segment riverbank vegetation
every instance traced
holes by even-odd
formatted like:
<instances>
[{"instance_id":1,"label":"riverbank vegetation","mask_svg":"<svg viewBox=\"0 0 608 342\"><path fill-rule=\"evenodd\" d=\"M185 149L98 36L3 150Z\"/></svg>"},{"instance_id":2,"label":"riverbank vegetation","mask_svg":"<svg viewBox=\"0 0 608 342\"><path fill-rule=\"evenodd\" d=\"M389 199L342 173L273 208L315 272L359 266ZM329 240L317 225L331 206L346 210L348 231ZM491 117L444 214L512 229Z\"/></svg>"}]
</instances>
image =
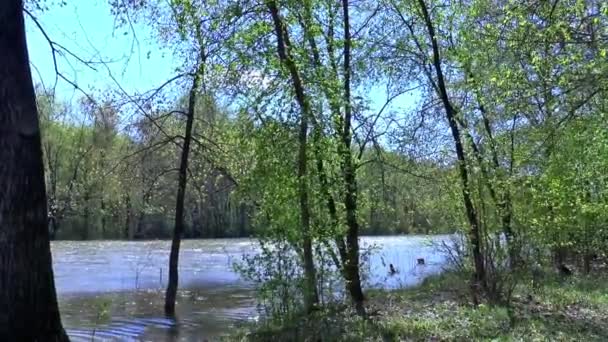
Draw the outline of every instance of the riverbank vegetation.
<instances>
[{"instance_id":1,"label":"riverbank vegetation","mask_svg":"<svg viewBox=\"0 0 608 342\"><path fill-rule=\"evenodd\" d=\"M39 131L36 119L22 125L17 108L34 108L33 99L19 93L0 103L13 140L1 140L7 159L36 176L37 188L13 171L1 173L12 192L0 197L0 253L21 249L0 261L31 255L30 246L49 245L44 226L57 238L172 238L166 314L174 314L180 238L254 236L260 243L260 254L246 256L234 267L256 287L264 319L281 327L303 316L303 325L330 309L350 313L346 319L363 328L376 326L387 339L415 339L516 338L520 336L606 337L597 323L605 316L605 300L593 278L603 279L608 237L608 121L606 115L608 84L608 5L600 0L515 1L362 0L117 1L108 1L118 29L134 35L138 24L148 27L157 47L174 53L175 75L146 92L129 92L107 71L115 87L95 93L87 91L56 68L57 77L83 94L75 104L41 84L37 89L43 156L37 148L25 151L37 161L21 166L15 147ZM443 246L462 286L438 300L415 302L410 291L380 294L364 293L369 250L359 248L361 234L456 232L459 238ZM27 222L25 192L39 195L35 237L29 245L4 222ZM22 8L36 27L45 30L36 17L46 15L49 5L42 1L8 1L0 5L0 19ZM46 36L53 58L61 57L94 69L105 62L80 58ZM32 78L21 45L11 46L0 38L2 51L16 51L23 80ZM51 254L44 251L36 270L49 277ZM52 281L44 281L44 304L55 301ZM1 32L23 32L22 23L8 20ZM2 294L14 293L4 287L10 274L3 271ZM0 82L0 97L9 94L10 85ZM418 290L427 293L447 278ZM386 313L374 312L374 299ZM553 329L549 318L564 325ZM54 309L48 316L58 323ZM46 190L40 180L44 169ZM530 317L526 326L516 322Z\"/></svg>"},{"instance_id":2,"label":"riverbank vegetation","mask_svg":"<svg viewBox=\"0 0 608 342\"><path fill-rule=\"evenodd\" d=\"M123 128L121 112L107 95L99 94L99 101L107 101L100 109L85 99L75 104L64 103L39 86L37 99L43 133L42 140L49 201L49 228L55 239L78 240L101 239L140 239L169 238L171 234L179 147L167 141L161 134L179 135L183 121L167 118L157 121L161 128L155 127L145 116ZM244 179L252 179L257 151L243 142L253 138L276 134L292 140L290 129L279 123L265 133L248 117L235 117L217 104L200 102L197 106L188 188L185 203L185 238L200 238L252 237L256 232L252 217L256 216L256 204L247 198L254 190L245 187ZM364 219L361 229L363 235L419 234L449 233L454 231L438 201L442 194L440 188L412 173L419 171L424 178L447 171L432 162L416 163L401 154L379 146L376 151L365 151L362 157L365 161L358 172L363 202L361 212ZM272 175L258 174L258 178L268 178Z\"/></svg>"},{"instance_id":3,"label":"riverbank vegetation","mask_svg":"<svg viewBox=\"0 0 608 342\"><path fill-rule=\"evenodd\" d=\"M288 322L275 325L271 322L264 322L253 328L253 333L245 330L226 339L232 341L267 341L276 338L295 341L457 341L465 340L490 341L605 341L608 335L604 322L608 317L607 276L586 276L567 278L555 276L551 270L547 270L546 277L540 285L533 285L532 279L526 279L513 297L512 305L508 307L483 305L473 306L466 280L461 273L450 272L428 278L418 287L392 291L370 291L368 304L370 315L366 320L358 317L345 307L329 307L308 317L299 317Z\"/></svg>"}]
</instances>

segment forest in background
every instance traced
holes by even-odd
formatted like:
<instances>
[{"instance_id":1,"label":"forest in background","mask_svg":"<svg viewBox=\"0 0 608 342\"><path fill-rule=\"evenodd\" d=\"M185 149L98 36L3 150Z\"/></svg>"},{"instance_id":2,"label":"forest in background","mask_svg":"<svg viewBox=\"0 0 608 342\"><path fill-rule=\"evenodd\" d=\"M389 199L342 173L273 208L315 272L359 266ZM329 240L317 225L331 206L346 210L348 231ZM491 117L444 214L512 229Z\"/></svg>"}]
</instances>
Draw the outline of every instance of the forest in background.
<instances>
[{"instance_id":1,"label":"forest in background","mask_svg":"<svg viewBox=\"0 0 608 342\"><path fill-rule=\"evenodd\" d=\"M84 95L76 105L63 103L52 90L39 85L35 99L22 21L23 12L43 31L35 16L46 14L48 1L0 2L0 32L16 32L17 39L0 38L0 74L10 81L0 84L0 113L6 134L0 135L0 153L7 162L0 172L5 191L0 197L0 259L3 266L0 301L13 311L0 317L0 322L19 322L1 327L0 336L63 336L55 295L47 229L57 238L129 238L172 237L164 314L175 317L180 241L184 237L255 236L260 253L246 256L234 267L253 284L273 339L288 330L313 332L300 324L315 324L318 313L337 313L360 329L371 325L369 299L363 288L367 251L358 244L361 234L457 232L462 239L443 246L458 276L459 298L465 317L457 330L449 319L441 331L466 331L489 312L500 316L508 328L492 326L492 338L508 331L534 311L574 322L572 331L606 338L606 330L565 310L593 310L594 318L605 317L605 296L588 290L601 288L581 280L605 277L608 237L608 121L606 115L608 84L608 4L599 0L381 0L317 0L109 1L118 30L133 33L135 23L153 28L152 38L176 55L175 76L143 93L129 93L119 86L93 95L55 67L56 76ZM389 332L405 339L426 329L401 306ZM572 274L563 311L534 291L551 289L551 278L560 286ZM81 58L46 36L54 58L60 56L89 67L105 63ZM587 296L584 303L570 302L581 292ZM39 111L42 156L39 149L37 106ZM407 104L398 100L408 93L414 100ZM373 322L373 330L394 321ZM433 303L421 312L428 319ZM540 317L548 332L556 329ZM23 327L28 318L36 330ZM476 330L472 337L488 337ZM523 329L536 329L535 321Z\"/></svg>"},{"instance_id":2,"label":"forest in background","mask_svg":"<svg viewBox=\"0 0 608 342\"><path fill-rule=\"evenodd\" d=\"M111 95L100 95L97 99L82 97L73 105L59 100L38 85L37 102L40 114L49 214L49 230L55 239L79 240L98 239L151 239L171 237L174 218L175 188L180 149L167 139L166 134L178 136L186 124L183 118L153 113L148 117L139 118L128 111L129 107ZM258 125L256 119L243 114L239 115L219 106L214 99L197 102L194 138L186 199L186 221L185 238L213 238L252 237L257 229L264 229L264 222L255 225L251 218L256 215L256 193L238 185L242 182L252 182L256 176L268 183L273 175L253 174L256 163L256 150L246 141L265 133L269 142L283 134L286 139L295 139L295 134L287 121L272 119L272 129ZM389 150L385 144L377 142L374 148L362 152L358 175L360 184L362 235L421 234L450 233L456 231L445 212L447 184L436 183L438 175L450 173L450 167L433 160L419 161L397 150ZM173 108L184 111L185 99L177 99ZM288 156L279 150L271 158L283 158Z\"/></svg>"},{"instance_id":3,"label":"forest in background","mask_svg":"<svg viewBox=\"0 0 608 342\"><path fill-rule=\"evenodd\" d=\"M176 266L180 237L254 236L264 246L262 255L241 272L267 285L286 278L285 269L301 268L301 283L281 285L295 302L300 298L307 312L330 290L318 283L317 274L338 268L359 313L364 313L358 237L367 234L458 232L467 240L458 257L463 274L470 272L475 304L483 298L494 304L509 301L517 275L538 264L553 264L563 271L566 260L579 260L587 273L608 244L606 182L608 132L605 121L608 60L607 6L594 0L441 2L437 1L204 1L177 0L166 2L110 2L117 29L132 35L135 22L153 28L152 38L162 47L170 49L178 62L175 76L146 92L129 94L120 85L94 95L73 84L83 95L75 107L63 104L47 91L38 91L52 232L63 238L144 238L173 236L171 265Z\"/></svg>"}]
</instances>

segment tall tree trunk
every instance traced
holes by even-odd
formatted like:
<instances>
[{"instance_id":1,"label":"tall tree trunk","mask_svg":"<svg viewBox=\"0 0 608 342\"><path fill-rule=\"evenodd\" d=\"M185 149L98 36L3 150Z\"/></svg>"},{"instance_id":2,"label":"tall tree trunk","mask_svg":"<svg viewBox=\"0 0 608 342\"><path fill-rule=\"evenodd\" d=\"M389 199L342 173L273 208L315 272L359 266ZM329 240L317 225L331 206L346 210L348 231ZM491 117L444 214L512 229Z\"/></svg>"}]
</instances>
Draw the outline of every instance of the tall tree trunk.
<instances>
[{"instance_id":1,"label":"tall tree trunk","mask_svg":"<svg viewBox=\"0 0 608 342\"><path fill-rule=\"evenodd\" d=\"M89 232L90 210L90 196L89 189L86 189L83 197L84 207L83 219L82 236L83 240L88 240L89 238Z\"/></svg>"},{"instance_id":2,"label":"tall tree trunk","mask_svg":"<svg viewBox=\"0 0 608 342\"><path fill-rule=\"evenodd\" d=\"M306 285L305 292L305 306L307 312L311 312L319 302L319 298L317 289L316 272L312 247L312 238L310 228L310 211L308 197L307 163L308 163L307 150L308 120L312 113L309 100L304 90L304 86L297 67L290 52L291 45L285 24L280 16L276 1L268 1L267 4L272 17L277 40L277 50L280 60L287 69L290 76L296 97L296 100L301 110L301 114L298 139L299 143L298 156L298 193L300 208L301 225L303 236L302 246L303 250L303 259Z\"/></svg>"},{"instance_id":3,"label":"tall tree trunk","mask_svg":"<svg viewBox=\"0 0 608 342\"><path fill-rule=\"evenodd\" d=\"M58 227L56 219L54 216L49 216L47 219L47 225L49 232L49 239L51 240L55 240L56 237L56 233L58 229Z\"/></svg>"},{"instance_id":4,"label":"tall tree trunk","mask_svg":"<svg viewBox=\"0 0 608 342\"><path fill-rule=\"evenodd\" d=\"M330 185L325 171L322 154L321 147L322 128L317 120L313 120L313 124L315 125L313 137L314 154L316 163L317 173L320 185L321 192L326 201L326 205L333 227L338 228L340 224L335 201L329 190ZM344 272L343 266L347 259L346 247L342 233L334 232L335 236L334 241L340 257L339 260L329 245L328 249L336 267L345 275Z\"/></svg>"},{"instance_id":5,"label":"tall tree trunk","mask_svg":"<svg viewBox=\"0 0 608 342\"><path fill-rule=\"evenodd\" d=\"M47 194L48 202L48 227L50 235L50 239L54 241L58 225L57 224L57 179L56 172L57 174L57 168L52 164L54 164L50 157L51 153L50 145L47 150L48 158L48 170L50 174L48 178L49 182L49 190ZM44 152L42 157L44 158Z\"/></svg>"},{"instance_id":6,"label":"tall tree trunk","mask_svg":"<svg viewBox=\"0 0 608 342\"><path fill-rule=\"evenodd\" d=\"M238 221L239 227L239 233L238 237L247 237L248 235L248 230L247 211L247 207L245 203L240 203L237 208L239 219L239 223Z\"/></svg>"},{"instance_id":7,"label":"tall tree trunk","mask_svg":"<svg viewBox=\"0 0 608 342\"><path fill-rule=\"evenodd\" d=\"M339 261L332 250L328 248L337 267L341 270L351 297L356 305L359 313L364 314L363 299L363 293L361 289L359 271L359 257L349 253L348 248L353 245L345 243L343 234L339 234L334 238L340 257ZM314 128L313 143L318 175L322 193L326 200L326 204L333 224L338 228L339 222L335 202L329 191L329 185L324 169L320 143L323 132L320 123L311 115ZM312 12L310 8L305 6L304 10L305 18L300 23L312 53L312 60L316 67L322 70L323 66L318 47L310 30L312 23ZM345 60L345 98L350 105L350 33L345 31L346 37L348 41L345 45L345 56L349 55ZM323 89L332 113L335 118L341 118L340 100L329 91L329 84L324 84ZM342 3L345 10L345 28L349 28L348 15L348 3ZM338 77L337 65L331 61L333 76ZM349 259L357 259L356 268L348 267ZM340 139L342 140L344 131L340 124L337 130ZM332 60L333 50L328 46L329 59ZM352 154L347 157L352 168ZM348 125L350 126L350 107L348 107L349 120ZM355 248L358 255L358 238ZM355 203L355 224L356 220L356 201ZM350 140L350 127L347 138ZM348 153L350 153L350 142L349 143ZM341 154L342 160L345 154ZM342 123L346 122L342 118ZM348 229L352 233L353 229ZM355 183L355 192L357 188ZM356 229L358 232L358 223Z\"/></svg>"},{"instance_id":8,"label":"tall tree trunk","mask_svg":"<svg viewBox=\"0 0 608 342\"><path fill-rule=\"evenodd\" d=\"M350 63L351 53L351 41L349 17L349 5L348 0L342 0L344 27L344 63L343 67L344 97L344 106L345 106L342 131L341 157L341 165L345 188L344 203L346 215L347 233L346 239L347 247L347 261L344 266L344 270L347 278L347 287L353 300L358 313L365 314L364 303L364 297L361 285L359 263L359 225L357 217L357 185L351 147L351 121L352 117L351 86L350 82L351 76L351 67Z\"/></svg>"},{"instance_id":9,"label":"tall tree trunk","mask_svg":"<svg viewBox=\"0 0 608 342\"><path fill-rule=\"evenodd\" d=\"M133 237L133 230L131 226L132 207L131 203L130 196L131 195L127 194L125 196L126 215L125 220L124 235L126 239L132 239Z\"/></svg>"},{"instance_id":10,"label":"tall tree trunk","mask_svg":"<svg viewBox=\"0 0 608 342\"><path fill-rule=\"evenodd\" d=\"M101 213L101 235L102 239L106 238L106 225L107 221L106 216L106 206L104 200L102 196L100 205Z\"/></svg>"},{"instance_id":11,"label":"tall tree trunk","mask_svg":"<svg viewBox=\"0 0 608 342\"><path fill-rule=\"evenodd\" d=\"M484 165L483 156L470 133L466 133L468 140L473 148L473 152L476 156L483 175L485 179L485 185L488 189L491 197L496 205L500 218L509 256L509 263L511 271L515 271L519 263L519 249L516 232L513 229L512 225L513 209L511 197L511 191L504 177L511 177L513 172L512 168L514 160L513 145L511 145L510 162L509 170L502 176L497 148L497 144L494 136L488 113L482 97L480 90L475 83L474 95L482 117L483 126L489 142L493 172L489 172ZM467 77L475 82L476 78L471 69L470 64L465 64L464 68ZM511 132L511 138L513 139L514 126ZM501 178L492 179L492 176Z\"/></svg>"},{"instance_id":12,"label":"tall tree trunk","mask_svg":"<svg viewBox=\"0 0 608 342\"><path fill-rule=\"evenodd\" d=\"M180 245L182 236L184 229L184 204L187 181L188 161L192 136L196 98L200 76L198 72L194 75L192 87L190 91L184 140L181 153L175 214L175 223L169 261L169 276L168 285L166 290L164 311L167 316L175 316L175 306L178 283L178 266Z\"/></svg>"},{"instance_id":13,"label":"tall tree trunk","mask_svg":"<svg viewBox=\"0 0 608 342\"><path fill-rule=\"evenodd\" d=\"M306 278L307 311L310 312L319 301L318 297L316 279L316 272L313 259L312 242L310 227L310 212L308 195L307 162L308 164L307 151L308 115L303 113L300 119L300 125L298 137L299 144L298 153L298 163L297 174L299 182L298 187L298 193L300 209L301 224L303 232L303 241L304 263Z\"/></svg>"},{"instance_id":14,"label":"tall tree trunk","mask_svg":"<svg viewBox=\"0 0 608 342\"><path fill-rule=\"evenodd\" d=\"M0 281L0 341L69 341L61 323L55 289L47 219L47 203L44 180L44 173L38 117L27 52L23 13L23 4L21 0L2 0L0 4Z\"/></svg>"},{"instance_id":15,"label":"tall tree trunk","mask_svg":"<svg viewBox=\"0 0 608 342\"><path fill-rule=\"evenodd\" d=\"M50 207L48 209L47 222L49 233L50 240L54 240L59 227L58 217L57 202L54 196L47 202Z\"/></svg>"},{"instance_id":16,"label":"tall tree trunk","mask_svg":"<svg viewBox=\"0 0 608 342\"><path fill-rule=\"evenodd\" d=\"M481 251L481 237L478 216L471 197L471 187L469 181L469 175L467 167L467 161L462 141L462 135L457 120L458 113L453 106L448 94L441 63L441 58L434 26L426 5L425 0L418 0L427 31L428 36L431 41L432 51L432 63L437 81L435 88L442 102L454 141L459 167L460 175L462 186L462 194L467 218L470 227L469 232L469 238L472 250L474 265L474 272L472 282L472 287L474 291L474 302L477 302L477 293L480 289L487 290L484 260ZM433 79L429 80L434 83Z\"/></svg>"}]
</instances>

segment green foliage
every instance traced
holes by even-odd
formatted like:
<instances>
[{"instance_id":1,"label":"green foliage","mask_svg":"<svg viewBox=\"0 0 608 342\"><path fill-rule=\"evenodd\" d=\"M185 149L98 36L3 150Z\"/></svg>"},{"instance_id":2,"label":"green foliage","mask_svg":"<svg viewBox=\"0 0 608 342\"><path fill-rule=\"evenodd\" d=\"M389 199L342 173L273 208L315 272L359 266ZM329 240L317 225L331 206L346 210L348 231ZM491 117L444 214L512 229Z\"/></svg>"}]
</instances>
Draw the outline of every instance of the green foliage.
<instances>
[{"instance_id":1,"label":"green foliage","mask_svg":"<svg viewBox=\"0 0 608 342\"><path fill-rule=\"evenodd\" d=\"M321 276L337 280L338 244L355 220L361 234L392 234L458 232L468 238L468 247L477 244L485 295L489 302L508 305L534 264L547 265L553 254L570 254L570 261L604 255L608 244L608 128L606 124L608 6L602 1L504 1L472 0L446 3L438 0L348 1L349 27L341 3L329 1L175 1L112 1L115 13L124 24L131 15L153 26L156 40L172 49L181 62L175 69L188 75L196 71L202 80L201 99L197 104L193 152L187 196L187 237L256 236L261 242L262 254L245 260L238 270L258 285L260 299L275 331L299 319L302 294L303 241L310 237ZM84 101L75 109L56 102L52 96L39 94L51 210L64 237L164 237L173 214L175 167L185 120L174 111L185 107L185 97L173 98L184 92L176 81L171 91L133 105L147 114L128 123L135 127L131 132L120 124L128 110L102 95L98 105ZM447 304L404 320L398 316L385 325L394 338L480 339L538 337L551 330L542 317L533 317L530 325L509 330L511 312L495 307L472 308ZM302 231L300 185L305 185L311 220L310 232ZM306 174L298 177L298 147L306 148ZM298 127L305 117L310 122L304 138L298 135ZM320 292L325 295L333 289L319 279ZM474 270L469 249L464 272ZM415 100L403 100L402 93L413 93ZM65 115L78 113L84 124ZM462 148L460 157L453 156L455 147ZM353 47L347 60L345 46ZM347 210L347 198L356 204ZM270 13L274 3L278 13Z\"/></svg>"},{"instance_id":2,"label":"green foliage","mask_svg":"<svg viewBox=\"0 0 608 342\"><path fill-rule=\"evenodd\" d=\"M433 309L420 315L413 316L405 320L399 319L388 319L385 323L384 329L390 334L390 338L396 339L409 337L418 340L426 340L436 338L442 340L483 340L496 338L498 335L507 331L510 325L510 320L506 309L502 308L493 308L483 305L477 308L473 308L459 307L455 309L452 305L440 305L434 305ZM451 315L444 314L451 311Z\"/></svg>"},{"instance_id":3,"label":"green foliage","mask_svg":"<svg viewBox=\"0 0 608 342\"><path fill-rule=\"evenodd\" d=\"M57 103L51 95L39 94L38 102L40 107L44 158L49 199L50 230L57 232L57 238L74 239L117 238L160 238L170 236L175 196L174 189L178 149L158 131L178 135L184 122L175 118L166 118L157 126L147 120L135 122L135 132L129 132L118 124L119 119L110 102L100 109L98 104L83 104L76 109ZM247 205L233 196L234 180L226 168L217 163L225 160L206 144L200 143L193 147L194 158L192 162L187 207L188 211L186 237L202 237L246 236L251 231ZM231 123L215 103L207 99L199 103L200 121L214 124L199 128L195 133L198 140L202 134L223 144L236 130L236 123Z\"/></svg>"},{"instance_id":4,"label":"green foliage","mask_svg":"<svg viewBox=\"0 0 608 342\"><path fill-rule=\"evenodd\" d=\"M295 317L279 325L268 325L256 326L255 332L233 335L230 340L257 341L279 338L291 340L356 341L393 341L397 340L418 341L458 341L462 340L485 341L602 341L608 337L608 332L602 325L608 314L608 303L606 299L606 276L589 278L585 277L576 278L566 282L562 279L548 278L530 299L526 299L534 290L524 285L517 291L515 303L512 308L483 305L474 308L468 304L468 290L463 275L449 272L439 276L428 278L420 287L396 291L374 291L369 294L369 304L375 314L363 321L342 307L331 307L315 313L310 317Z\"/></svg>"}]
</instances>

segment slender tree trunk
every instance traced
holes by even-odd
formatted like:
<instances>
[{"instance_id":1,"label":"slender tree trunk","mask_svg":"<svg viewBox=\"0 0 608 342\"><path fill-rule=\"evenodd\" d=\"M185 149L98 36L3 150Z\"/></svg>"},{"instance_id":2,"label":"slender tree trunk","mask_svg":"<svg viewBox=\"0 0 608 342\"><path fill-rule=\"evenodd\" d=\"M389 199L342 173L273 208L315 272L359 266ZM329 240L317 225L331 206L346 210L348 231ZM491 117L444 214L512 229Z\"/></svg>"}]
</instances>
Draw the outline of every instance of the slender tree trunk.
<instances>
[{"instance_id":1,"label":"slender tree trunk","mask_svg":"<svg viewBox=\"0 0 608 342\"><path fill-rule=\"evenodd\" d=\"M294 88L297 103L300 107L301 111L298 139L299 143L298 156L298 193L300 208L301 225L303 236L302 246L303 250L303 259L306 285L305 294L305 303L306 311L310 313L319 302L319 298L317 289L316 270L314 263L314 257L312 247L312 238L310 228L310 211L308 197L307 163L308 163L307 150L308 120L312 113L309 100L305 93L303 84L297 67L290 53L291 44L290 43L288 33L280 16L276 1L268 1L267 5L273 20L277 41L277 51L281 61L288 71Z\"/></svg>"},{"instance_id":2,"label":"slender tree trunk","mask_svg":"<svg viewBox=\"0 0 608 342\"><path fill-rule=\"evenodd\" d=\"M356 177L351 148L351 123L352 117L351 86L350 82L351 76L351 68L350 63L352 42L350 34L349 11L349 5L348 0L342 0L344 28L344 64L343 69L344 95L344 104L345 108L344 112L343 125L341 133L342 140L341 149L341 167L345 185L344 203L346 215L347 234L346 238L347 250L347 261L344 266L347 280L347 287L354 302L357 312L362 315L365 315L364 301L364 297L361 285L359 263L359 225L357 217L357 186Z\"/></svg>"},{"instance_id":3,"label":"slender tree trunk","mask_svg":"<svg viewBox=\"0 0 608 342\"><path fill-rule=\"evenodd\" d=\"M474 291L474 302L477 302L477 293L481 290L487 290L484 260L481 251L481 237L477 212L473 204L471 196L471 187L469 181L469 174L467 168L467 161L462 141L462 135L457 120L458 114L451 101L448 95L441 64L441 58L434 26L426 5L425 0L418 0L423 18L432 47L432 62L435 72L437 80L436 88L441 99L453 138L456 150L462 186L463 199L467 218L470 227L469 232L469 238L472 250L474 265L474 271L472 283L472 287ZM431 78L430 82L435 82Z\"/></svg>"},{"instance_id":4,"label":"slender tree trunk","mask_svg":"<svg viewBox=\"0 0 608 342\"><path fill-rule=\"evenodd\" d=\"M56 234L59 228L58 216L57 203L56 199L54 196L47 202L49 206L50 204L50 208L48 208L47 223L49 232L50 240L55 240Z\"/></svg>"},{"instance_id":5,"label":"slender tree trunk","mask_svg":"<svg viewBox=\"0 0 608 342\"><path fill-rule=\"evenodd\" d=\"M22 0L2 0L0 4L0 281L0 341L69 341L61 323L55 289L47 219L47 203L44 180L44 171L38 118L26 44Z\"/></svg>"},{"instance_id":6,"label":"slender tree trunk","mask_svg":"<svg viewBox=\"0 0 608 342\"><path fill-rule=\"evenodd\" d=\"M513 209L510 190L504 179L492 179L490 173L486 171L480 149L476 145L472 136L467 132L468 139L471 144L479 162L482 173L485 178L485 185L488 189L493 200L496 204L501 221L502 229L505 236L509 258L509 263L511 271L515 271L520 262L519 253L519 249L516 232L513 229L512 225ZM494 176L501 176L501 167L495 140L488 113L483 100L480 90L476 87L474 92L482 117L483 126L488 137ZM477 80L472 71L470 65L466 64L464 68L467 75L471 80ZM512 177L513 153L511 149L510 160L510 165L507 175ZM499 194L496 193L498 188ZM496 187L494 183L498 184Z\"/></svg>"},{"instance_id":7,"label":"slender tree trunk","mask_svg":"<svg viewBox=\"0 0 608 342\"><path fill-rule=\"evenodd\" d=\"M187 181L188 161L192 136L196 98L200 76L198 72L194 75L192 87L190 91L185 134L181 154L181 158L180 162L175 214L175 223L169 261L169 276L168 285L166 290L164 311L167 316L175 316L175 306L178 284L178 266L180 245L182 236L184 229L184 204Z\"/></svg>"},{"instance_id":8,"label":"slender tree trunk","mask_svg":"<svg viewBox=\"0 0 608 342\"><path fill-rule=\"evenodd\" d=\"M139 211L136 225L135 226L132 238L137 239L142 238L143 234L144 223L146 216L145 208L149 205L151 197L151 188L149 191L145 191L142 196L142 205Z\"/></svg>"},{"instance_id":9,"label":"slender tree trunk","mask_svg":"<svg viewBox=\"0 0 608 342\"><path fill-rule=\"evenodd\" d=\"M356 195L357 187L354 183L355 195L354 220L347 221L348 231L346 244L342 235L336 236L335 241L340 256L341 262L331 253L335 263L341 270L346 282L347 288L360 314L364 314L363 302L364 298L361 286L359 271L358 240L358 224L356 218ZM350 118L351 114L350 101L350 51L351 45L348 16L348 2L343 2L345 18L345 45L344 84L346 108L346 116L348 116L348 122L341 117L340 107L341 101L328 91L328 85L324 85L325 94L335 118L340 118L342 123L348 125L347 136L342 135L345 130L338 124L339 137L342 140L347 139L348 150L346 156L341 149L341 160L344 167L346 158L350 164L354 176L354 170L352 166L352 155L350 149ZM322 128L312 115L311 117L315 126L314 143L314 149L317 166L317 170L323 194L326 199L328 210L331 218L336 227L339 223L334 199L329 192L329 185L324 170L319 143L322 135ZM301 25L311 49L313 62L319 69L323 66L317 45L309 29L311 24L312 14L310 8L305 7L305 17ZM332 62L332 70L337 78L337 65ZM348 240L348 235L352 235L355 230L357 238ZM329 56L332 61L333 50L329 47ZM355 254L348 248L356 248ZM353 267L353 260L357 260ZM353 210L352 205L348 209ZM343 167L341 171L345 174Z\"/></svg>"},{"instance_id":10,"label":"slender tree trunk","mask_svg":"<svg viewBox=\"0 0 608 342\"><path fill-rule=\"evenodd\" d=\"M338 217L336 205L335 201L329 190L330 185L326 175L321 150L321 145L322 129L317 121L313 120L314 125L315 125L313 137L314 153L316 162L317 174L319 181L322 195L325 199L328 212L334 228L338 228L340 224ZM347 259L346 247L343 236L341 233L334 232L336 235L334 239L340 258L336 257L330 245L328 248L335 265L344 274L343 265Z\"/></svg>"},{"instance_id":11,"label":"slender tree trunk","mask_svg":"<svg viewBox=\"0 0 608 342\"><path fill-rule=\"evenodd\" d=\"M57 224L57 198L56 200L57 192L57 178L56 174L57 170L53 165L54 163L50 159L51 150L49 145L49 148L47 149L48 157L48 170L50 174L48 178L50 183L49 190L47 193L48 202L48 227L50 235L50 239L54 241L58 225ZM44 164L44 158L43 161Z\"/></svg>"},{"instance_id":12,"label":"slender tree trunk","mask_svg":"<svg viewBox=\"0 0 608 342\"><path fill-rule=\"evenodd\" d=\"M101 211L101 235L102 239L105 238L106 238L106 207L104 199L102 197L100 205Z\"/></svg>"},{"instance_id":13,"label":"slender tree trunk","mask_svg":"<svg viewBox=\"0 0 608 342\"><path fill-rule=\"evenodd\" d=\"M245 237L249 236L249 228L248 211L248 207L245 203L241 203L239 206L239 212L238 210L239 217L240 233L239 237Z\"/></svg>"},{"instance_id":14,"label":"slender tree trunk","mask_svg":"<svg viewBox=\"0 0 608 342\"><path fill-rule=\"evenodd\" d=\"M131 204L130 195L126 193L125 197L126 215L125 220L124 235L126 239L131 239L133 238L132 233L133 229L131 227L132 206Z\"/></svg>"},{"instance_id":15,"label":"slender tree trunk","mask_svg":"<svg viewBox=\"0 0 608 342\"><path fill-rule=\"evenodd\" d=\"M585 275L588 275L591 271L591 262L593 257L592 254L588 251L586 251L583 256L583 271Z\"/></svg>"},{"instance_id":16,"label":"slender tree trunk","mask_svg":"<svg viewBox=\"0 0 608 342\"><path fill-rule=\"evenodd\" d=\"M49 238L50 240L54 240L56 237L57 227L58 227L56 219L54 216L50 216L47 220L47 225L49 232Z\"/></svg>"},{"instance_id":17,"label":"slender tree trunk","mask_svg":"<svg viewBox=\"0 0 608 342\"><path fill-rule=\"evenodd\" d=\"M89 231L90 209L90 198L89 189L86 189L83 198L84 205L83 222L83 229L82 236L83 240L88 240L89 238Z\"/></svg>"},{"instance_id":18,"label":"slender tree trunk","mask_svg":"<svg viewBox=\"0 0 608 342\"><path fill-rule=\"evenodd\" d=\"M299 143L298 154L298 167L297 175L299 180L298 189L298 193L300 209L300 215L303 234L303 242L304 262L307 284L306 294L308 297L306 305L309 313L318 302L318 295L316 285L316 272L313 259L312 240L310 229L310 212L308 195L307 162L308 164L307 151L308 119L308 115L302 114L300 121L300 126L298 138Z\"/></svg>"},{"instance_id":19,"label":"slender tree trunk","mask_svg":"<svg viewBox=\"0 0 608 342\"><path fill-rule=\"evenodd\" d=\"M141 210L140 210L134 232L133 233L133 239L138 239L142 237L143 233L143 229L145 217L145 213L143 209Z\"/></svg>"}]
</instances>

